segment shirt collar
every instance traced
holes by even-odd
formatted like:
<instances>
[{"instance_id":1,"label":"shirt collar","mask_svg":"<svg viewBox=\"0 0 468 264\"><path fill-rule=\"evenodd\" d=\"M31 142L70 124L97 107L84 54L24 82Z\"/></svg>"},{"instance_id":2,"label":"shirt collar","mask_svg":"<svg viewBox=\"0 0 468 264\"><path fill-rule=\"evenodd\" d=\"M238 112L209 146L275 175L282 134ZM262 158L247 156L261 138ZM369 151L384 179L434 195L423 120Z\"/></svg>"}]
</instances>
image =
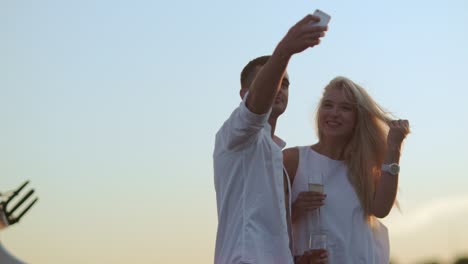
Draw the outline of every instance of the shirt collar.
<instances>
[{"instance_id":1,"label":"shirt collar","mask_svg":"<svg viewBox=\"0 0 468 264\"><path fill-rule=\"evenodd\" d=\"M282 139L279 137L275 135L273 135L272 140L282 149L286 146L286 142ZM268 122L265 126L265 128L267 131L268 135L271 135L271 126Z\"/></svg>"},{"instance_id":2,"label":"shirt collar","mask_svg":"<svg viewBox=\"0 0 468 264\"><path fill-rule=\"evenodd\" d=\"M275 135L273 135L273 141L282 149L286 146L286 142L279 137Z\"/></svg>"}]
</instances>

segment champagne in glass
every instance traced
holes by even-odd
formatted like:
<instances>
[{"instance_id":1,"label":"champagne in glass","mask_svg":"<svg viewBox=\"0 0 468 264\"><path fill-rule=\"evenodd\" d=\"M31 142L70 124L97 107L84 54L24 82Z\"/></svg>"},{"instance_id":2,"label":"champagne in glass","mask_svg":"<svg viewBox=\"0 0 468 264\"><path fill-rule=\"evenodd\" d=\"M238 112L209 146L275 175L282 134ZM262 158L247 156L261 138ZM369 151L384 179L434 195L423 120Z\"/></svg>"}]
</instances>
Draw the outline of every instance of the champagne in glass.
<instances>
[{"instance_id":1,"label":"champagne in glass","mask_svg":"<svg viewBox=\"0 0 468 264\"><path fill-rule=\"evenodd\" d=\"M325 234L313 234L310 236L309 245L309 249L314 250L324 250L328 251L327 240L327 235ZM328 260L326 262L322 262L320 263L328 264Z\"/></svg>"},{"instance_id":2,"label":"champagne in glass","mask_svg":"<svg viewBox=\"0 0 468 264\"><path fill-rule=\"evenodd\" d=\"M308 184L309 188L309 191L321 193L323 193L323 184L319 183L310 183Z\"/></svg>"},{"instance_id":3,"label":"champagne in glass","mask_svg":"<svg viewBox=\"0 0 468 264\"><path fill-rule=\"evenodd\" d=\"M318 173L313 173L309 175L309 181L308 183L309 191L321 193L324 193L323 174L323 173L319 172L321 173L316 172ZM320 208L318 208L317 211L317 227L315 227L319 230L321 229L320 218Z\"/></svg>"},{"instance_id":4,"label":"champagne in glass","mask_svg":"<svg viewBox=\"0 0 468 264\"><path fill-rule=\"evenodd\" d=\"M326 250L327 248L327 235L325 234L312 234L310 237L309 245L309 249L322 249Z\"/></svg>"},{"instance_id":5,"label":"champagne in glass","mask_svg":"<svg viewBox=\"0 0 468 264\"><path fill-rule=\"evenodd\" d=\"M316 192L323 193L324 189L323 182L323 173L321 173L320 172L319 177L316 177L318 173L316 174L309 175L309 180L308 184L309 190L310 191Z\"/></svg>"}]
</instances>

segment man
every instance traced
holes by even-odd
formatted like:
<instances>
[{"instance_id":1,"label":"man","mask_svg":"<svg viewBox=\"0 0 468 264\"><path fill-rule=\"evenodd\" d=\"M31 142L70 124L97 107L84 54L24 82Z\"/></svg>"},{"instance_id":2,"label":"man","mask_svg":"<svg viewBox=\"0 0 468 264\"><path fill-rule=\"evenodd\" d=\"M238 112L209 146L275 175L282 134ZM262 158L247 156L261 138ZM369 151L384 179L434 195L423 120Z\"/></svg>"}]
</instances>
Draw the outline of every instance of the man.
<instances>
[{"instance_id":1,"label":"man","mask_svg":"<svg viewBox=\"0 0 468 264\"><path fill-rule=\"evenodd\" d=\"M243 99L239 107L235 109L217 133L214 152L214 177L217 201L218 225L215 254L215 264L239 263L272 264L294 264L290 248L289 228L290 224L289 195L285 196L284 190L290 187L288 179L283 177L282 149L286 144L274 135L277 119L285 111L288 101L289 80L286 70L289 61L292 56L318 44L328 28L310 25L319 21L318 17L307 15L290 29L283 39L279 42L271 56L257 58L247 64L241 74L241 86L240 95ZM302 261L312 260L312 255L306 255Z\"/></svg>"}]
</instances>

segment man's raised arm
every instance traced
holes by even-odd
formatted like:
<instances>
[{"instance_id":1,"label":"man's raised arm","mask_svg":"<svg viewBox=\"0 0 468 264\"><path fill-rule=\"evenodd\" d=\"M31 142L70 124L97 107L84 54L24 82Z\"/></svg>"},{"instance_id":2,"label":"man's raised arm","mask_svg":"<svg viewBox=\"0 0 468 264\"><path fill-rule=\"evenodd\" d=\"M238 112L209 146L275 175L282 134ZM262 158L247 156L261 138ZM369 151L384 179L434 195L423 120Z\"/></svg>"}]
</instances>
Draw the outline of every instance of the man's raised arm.
<instances>
[{"instance_id":1,"label":"man's raised arm","mask_svg":"<svg viewBox=\"0 0 468 264\"><path fill-rule=\"evenodd\" d=\"M310 25L311 23L320 21L318 17L312 15L308 15L293 26L278 44L270 58L257 75L249 90L249 95L246 104L249 110L257 114L265 114L270 110L276 95L281 86L281 82L284 76L289 61L293 54L299 53L310 47L320 44L320 38L324 36L327 27L317 26Z\"/></svg>"}]
</instances>

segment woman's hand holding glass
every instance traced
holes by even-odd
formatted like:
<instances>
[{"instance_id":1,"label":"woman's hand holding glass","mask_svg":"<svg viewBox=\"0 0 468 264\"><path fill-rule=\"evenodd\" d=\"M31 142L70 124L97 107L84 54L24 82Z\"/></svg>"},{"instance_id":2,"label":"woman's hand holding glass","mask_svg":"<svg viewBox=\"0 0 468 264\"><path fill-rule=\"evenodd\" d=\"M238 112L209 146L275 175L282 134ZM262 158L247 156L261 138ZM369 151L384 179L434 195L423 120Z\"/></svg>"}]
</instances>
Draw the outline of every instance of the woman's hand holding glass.
<instances>
[{"instance_id":1,"label":"woman's hand holding glass","mask_svg":"<svg viewBox=\"0 0 468 264\"><path fill-rule=\"evenodd\" d=\"M319 192L311 191L307 191L305 192L301 192L298 196L294 203L293 202L292 208L296 215L303 215L306 213L317 209L324 205L324 201L326 196L326 194Z\"/></svg>"},{"instance_id":2,"label":"woman's hand holding glass","mask_svg":"<svg viewBox=\"0 0 468 264\"><path fill-rule=\"evenodd\" d=\"M328 259L327 257L328 255L327 251L324 249L313 249L308 251L307 251L294 263L299 264L323 264L327 263Z\"/></svg>"}]
</instances>

